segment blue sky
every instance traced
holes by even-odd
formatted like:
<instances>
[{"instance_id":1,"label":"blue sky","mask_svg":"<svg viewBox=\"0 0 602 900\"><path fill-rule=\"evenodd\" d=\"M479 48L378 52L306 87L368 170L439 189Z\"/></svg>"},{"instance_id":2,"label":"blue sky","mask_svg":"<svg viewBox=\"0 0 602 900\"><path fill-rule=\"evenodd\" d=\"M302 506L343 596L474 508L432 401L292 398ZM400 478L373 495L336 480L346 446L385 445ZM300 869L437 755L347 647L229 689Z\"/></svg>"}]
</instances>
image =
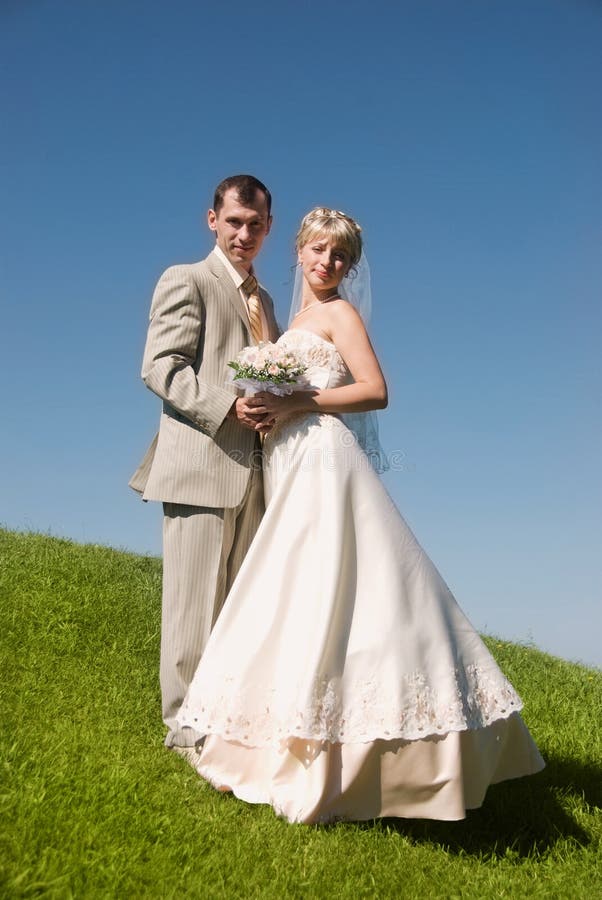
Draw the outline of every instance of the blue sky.
<instances>
[{"instance_id":1,"label":"blue sky","mask_svg":"<svg viewBox=\"0 0 602 900\"><path fill-rule=\"evenodd\" d=\"M403 464L384 478L393 497L477 628L534 644L561 656L602 666L600 421L601 155L602 7L586 0L424 0L413 2L230 3L54 0L5 1L0 9L2 222L0 239L1 353L4 390L0 452L0 522L154 554L160 552L161 509L141 503L125 485L158 424L159 403L138 378L153 283L167 265L200 259L212 246L204 219L214 185L225 175L248 170L269 184L275 197L274 227L256 268L286 322L293 237L299 218L316 203L345 209L362 223L373 276L373 339L389 381L390 407L380 418L383 443Z\"/></svg>"}]
</instances>

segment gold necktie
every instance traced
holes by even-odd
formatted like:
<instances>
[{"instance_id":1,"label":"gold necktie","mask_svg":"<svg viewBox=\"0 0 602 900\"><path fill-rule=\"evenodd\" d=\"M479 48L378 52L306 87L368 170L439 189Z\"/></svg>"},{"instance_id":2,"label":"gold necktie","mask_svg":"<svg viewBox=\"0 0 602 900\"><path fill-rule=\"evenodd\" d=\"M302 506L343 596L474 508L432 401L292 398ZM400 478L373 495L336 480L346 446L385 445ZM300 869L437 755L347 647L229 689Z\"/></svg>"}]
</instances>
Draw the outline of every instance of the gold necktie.
<instances>
[{"instance_id":1,"label":"gold necktie","mask_svg":"<svg viewBox=\"0 0 602 900\"><path fill-rule=\"evenodd\" d=\"M258 290L258 284L256 278L250 274L241 286L247 295L247 307L252 336L255 343L260 343L263 339L263 328L261 312L262 305L260 296Z\"/></svg>"}]
</instances>

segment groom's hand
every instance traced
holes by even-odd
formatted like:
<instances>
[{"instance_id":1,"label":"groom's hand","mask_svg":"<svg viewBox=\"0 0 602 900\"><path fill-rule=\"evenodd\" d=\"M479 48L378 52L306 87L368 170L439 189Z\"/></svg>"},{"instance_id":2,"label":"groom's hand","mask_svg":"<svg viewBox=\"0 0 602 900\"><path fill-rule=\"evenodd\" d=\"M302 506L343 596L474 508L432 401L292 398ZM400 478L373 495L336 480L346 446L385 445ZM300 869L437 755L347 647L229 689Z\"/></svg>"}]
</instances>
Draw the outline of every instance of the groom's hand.
<instances>
[{"instance_id":1,"label":"groom's hand","mask_svg":"<svg viewBox=\"0 0 602 900\"><path fill-rule=\"evenodd\" d=\"M233 404L228 414L230 418L235 418L241 425L255 431L261 431L265 433L271 427L266 423L267 416L266 411L257 412L255 408L259 405L253 397L247 398L238 398Z\"/></svg>"}]
</instances>

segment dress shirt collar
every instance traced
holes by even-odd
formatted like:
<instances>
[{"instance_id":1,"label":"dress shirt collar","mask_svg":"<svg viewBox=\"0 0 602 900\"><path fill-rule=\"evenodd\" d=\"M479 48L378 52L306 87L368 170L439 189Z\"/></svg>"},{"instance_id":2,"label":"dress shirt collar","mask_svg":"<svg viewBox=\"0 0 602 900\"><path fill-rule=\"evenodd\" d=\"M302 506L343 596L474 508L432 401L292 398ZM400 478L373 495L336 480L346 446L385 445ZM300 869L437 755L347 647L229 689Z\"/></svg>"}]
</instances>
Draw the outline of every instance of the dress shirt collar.
<instances>
[{"instance_id":1,"label":"dress shirt collar","mask_svg":"<svg viewBox=\"0 0 602 900\"><path fill-rule=\"evenodd\" d=\"M245 281L249 274L254 274L252 267L249 273L241 267L234 264L230 261L221 249L216 243L213 252L223 264L232 280L236 288L240 290L243 283Z\"/></svg>"}]
</instances>

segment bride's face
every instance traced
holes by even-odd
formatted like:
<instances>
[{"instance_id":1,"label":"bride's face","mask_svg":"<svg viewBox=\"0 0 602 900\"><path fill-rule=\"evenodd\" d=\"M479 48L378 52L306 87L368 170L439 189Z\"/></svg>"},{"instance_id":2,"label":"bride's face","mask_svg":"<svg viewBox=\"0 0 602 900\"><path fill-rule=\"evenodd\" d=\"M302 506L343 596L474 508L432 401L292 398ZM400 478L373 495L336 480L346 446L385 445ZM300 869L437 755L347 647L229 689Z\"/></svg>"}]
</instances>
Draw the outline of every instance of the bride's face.
<instances>
[{"instance_id":1,"label":"bride's face","mask_svg":"<svg viewBox=\"0 0 602 900\"><path fill-rule=\"evenodd\" d=\"M350 267L350 258L348 252L332 243L329 239L318 236L316 239L309 241L300 249L298 257L303 269L303 274L310 287L315 291L323 291L336 289Z\"/></svg>"}]
</instances>

